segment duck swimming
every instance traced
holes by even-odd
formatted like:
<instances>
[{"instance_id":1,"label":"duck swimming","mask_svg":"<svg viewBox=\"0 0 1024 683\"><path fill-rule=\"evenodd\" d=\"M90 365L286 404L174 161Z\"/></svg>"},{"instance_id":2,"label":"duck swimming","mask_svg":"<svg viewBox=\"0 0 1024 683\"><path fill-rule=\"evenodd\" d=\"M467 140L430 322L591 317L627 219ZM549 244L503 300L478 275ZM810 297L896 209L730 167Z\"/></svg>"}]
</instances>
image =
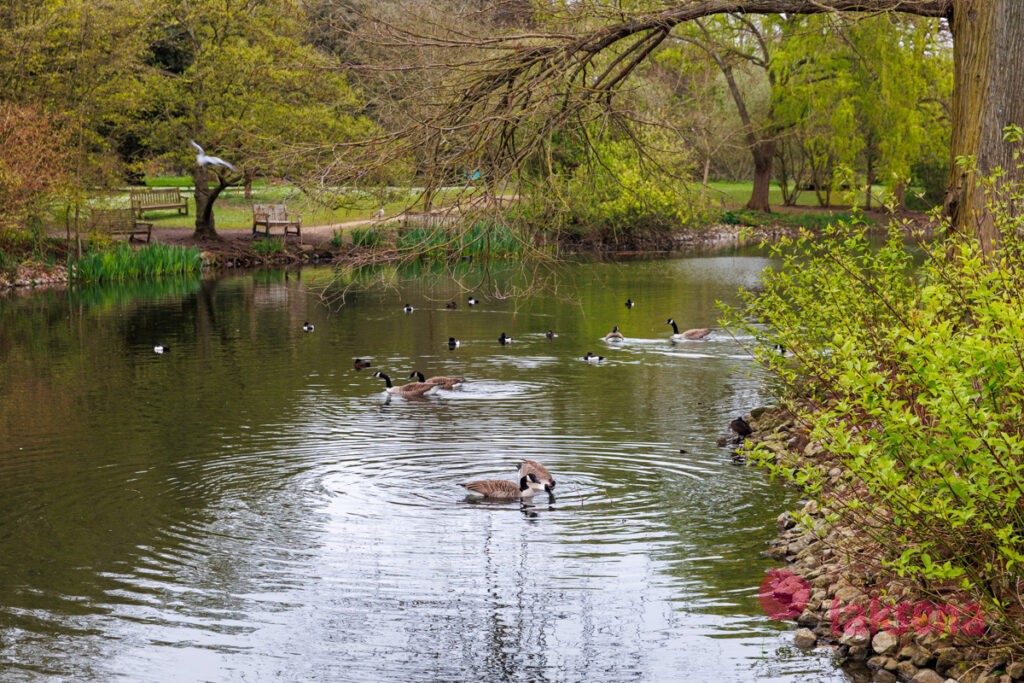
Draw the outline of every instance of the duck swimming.
<instances>
[{"instance_id":1,"label":"duck swimming","mask_svg":"<svg viewBox=\"0 0 1024 683\"><path fill-rule=\"evenodd\" d=\"M624 340L624 336L619 331L618 325L614 325L612 331L605 335L604 338L605 341L620 341Z\"/></svg>"},{"instance_id":2,"label":"duck swimming","mask_svg":"<svg viewBox=\"0 0 1024 683\"><path fill-rule=\"evenodd\" d=\"M417 379L419 383L436 384L442 388L449 390L453 389L457 386L465 383L465 379L460 377L440 376L425 378L424 373L414 370L408 376L409 379Z\"/></svg>"},{"instance_id":3,"label":"duck swimming","mask_svg":"<svg viewBox=\"0 0 1024 683\"><path fill-rule=\"evenodd\" d=\"M535 474L529 474L521 477L518 484L507 480L478 480L460 484L468 491L471 496L499 499L515 499L532 497L536 491L530 484L540 484Z\"/></svg>"},{"instance_id":4,"label":"duck swimming","mask_svg":"<svg viewBox=\"0 0 1024 683\"><path fill-rule=\"evenodd\" d=\"M698 340L710 335L711 328L693 328L680 332L676 322L670 318L665 322L673 327L673 333L670 337L671 341L690 340Z\"/></svg>"},{"instance_id":5,"label":"duck swimming","mask_svg":"<svg viewBox=\"0 0 1024 683\"><path fill-rule=\"evenodd\" d=\"M393 385L390 376L377 370L372 376L385 380L387 393L408 398L424 396L437 390L440 385L415 382L399 386Z\"/></svg>"}]
</instances>

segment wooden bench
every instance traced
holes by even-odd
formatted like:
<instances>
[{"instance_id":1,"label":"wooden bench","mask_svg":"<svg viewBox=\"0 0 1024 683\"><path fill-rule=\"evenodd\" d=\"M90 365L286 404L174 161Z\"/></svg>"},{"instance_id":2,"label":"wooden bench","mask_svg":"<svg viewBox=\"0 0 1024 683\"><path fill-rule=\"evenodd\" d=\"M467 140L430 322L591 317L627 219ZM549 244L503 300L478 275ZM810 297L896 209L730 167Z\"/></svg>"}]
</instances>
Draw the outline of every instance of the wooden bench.
<instances>
[{"instance_id":1,"label":"wooden bench","mask_svg":"<svg viewBox=\"0 0 1024 683\"><path fill-rule=\"evenodd\" d=\"M265 235L269 237L273 228L282 228L285 237L293 233L301 239L301 216L287 211L286 206L282 204L254 204L252 208L253 214L253 221L252 234L254 238L258 235L258 229L261 227L265 228Z\"/></svg>"},{"instance_id":2,"label":"wooden bench","mask_svg":"<svg viewBox=\"0 0 1024 683\"><path fill-rule=\"evenodd\" d=\"M161 188L159 189L132 189L130 192L132 209L139 218L143 217L145 211L158 210L176 209L179 215L188 215L188 197L182 197L180 188Z\"/></svg>"},{"instance_id":3,"label":"wooden bench","mask_svg":"<svg viewBox=\"0 0 1024 683\"><path fill-rule=\"evenodd\" d=\"M152 222L140 222L136 218L134 209L124 208L115 208L113 209L93 209L90 216L89 225L90 230L112 235L128 235L130 241L134 240L135 235L145 235L147 243L151 241Z\"/></svg>"}]
</instances>

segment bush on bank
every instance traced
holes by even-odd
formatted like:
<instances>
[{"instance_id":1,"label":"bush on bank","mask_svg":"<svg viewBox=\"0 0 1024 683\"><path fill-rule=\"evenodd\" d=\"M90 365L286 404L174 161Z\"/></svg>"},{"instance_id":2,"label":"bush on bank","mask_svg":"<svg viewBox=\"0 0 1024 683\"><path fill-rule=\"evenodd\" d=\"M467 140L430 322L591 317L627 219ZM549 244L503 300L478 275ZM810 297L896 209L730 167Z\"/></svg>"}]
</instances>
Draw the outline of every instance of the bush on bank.
<instances>
[{"instance_id":1,"label":"bush on bank","mask_svg":"<svg viewBox=\"0 0 1024 683\"><path fill-rule=\"evenodd\" d=\"M883 570L915 582L938 601L954 593L983 607L989 634L1018 647L1024 645L1024 277L1023 217L1013 208L1022 188L996 183L989 193L1003 239L995 254L982 255L974 239L953 236L932 244L904 245L904 226L893 224L883 246L873 245L863 229L840 223L823 238L794 240L774 248L782 266L765 274L762 291L745 293L745 310L726 312L732 324L762 338L754 354L777 377L785 401L805 422L809 435L842 463L846 485L837 490L814 464L780 472L840 513L876 547ZM924 263L916 267L913 249L921 249Z\"/></svg>"}]
</instances>

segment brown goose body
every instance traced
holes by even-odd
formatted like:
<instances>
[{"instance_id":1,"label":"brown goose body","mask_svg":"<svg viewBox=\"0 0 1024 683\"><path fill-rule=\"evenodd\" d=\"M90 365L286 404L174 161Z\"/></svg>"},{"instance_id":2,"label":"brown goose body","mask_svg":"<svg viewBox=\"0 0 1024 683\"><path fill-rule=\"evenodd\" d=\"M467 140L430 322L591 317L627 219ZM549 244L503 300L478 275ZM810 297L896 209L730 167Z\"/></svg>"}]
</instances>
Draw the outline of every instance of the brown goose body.
<instances>
[{"instance_id":1,"label":"brown goose body","mask_svg":"<svg viewBox=\"0 0 1024 683\"><path fill-rule=\"evenodd\" d=\"M423 373L416 370L413 370L408 377L410 379L416 378L420 383L433 384L437 385L442 389L450 390L464 383L465 379L460 377L438 376L427 378L424 377Z\"/></svg>"},{"instance_id":2,"label":"brown goose body","mask_svg":"<svg viewBox=\"0 0 1024 683\"><path fill-rule=\"evenodd\" d=\"M711 332L711 328L693 328L680 332L675 321L670 318L665 322L673 327L673 333L670 337L670 340L698 340L708 336Z\"/></svg>"},{"instance_id":3,"label":"brown goose body","mask_svg":"<svg viewBox=\"0 0 1024 683\"><path fill-rule=\"evenodd\" d=\"M405 397L418 397L423 396L438 389L439 385L420 382L414 382L399 386L394 386L390 377L386 374L379 371L373 373L373 376L386 380L386 391L390 394Z\"/></svg>"},{"instance_id":4,"label":"brown goose body","mask_svg":"<svg viewBox=\"0 0 1024 683\"><path fill-rule=\"evenodd\" d=\"M518 473L520 477L529 477L531 474L537 481L537 483L530 482L531 488L544 490L550 493L555 488L556 483L548 469L537 461L531 460L523 460L518 465Z\"/></svg>"},{"instance_id":5,"label":"brown goose body","mask_svg":"<svg viewBox=\"0 0 1024 683\"><path fill-rule=\"evenodd\" d=\"M622 341L624 338L617 325L613 327L612 331L604 336L604 340L609 341Z\"/></svg>"},{"instance_id":6,"label":"brown goose body","mask_svg":"<svg viewBox=\"0 0 1024 683\"><path fill-rule=\"evenodd\" d=\"M527 475L521 477L518 485L514 482L507 480L479 480L460 484L472 495L496 499L515 499L532 497L535 491L530 484L538 483L535 476Z\"/></svg>"}]
</instances>

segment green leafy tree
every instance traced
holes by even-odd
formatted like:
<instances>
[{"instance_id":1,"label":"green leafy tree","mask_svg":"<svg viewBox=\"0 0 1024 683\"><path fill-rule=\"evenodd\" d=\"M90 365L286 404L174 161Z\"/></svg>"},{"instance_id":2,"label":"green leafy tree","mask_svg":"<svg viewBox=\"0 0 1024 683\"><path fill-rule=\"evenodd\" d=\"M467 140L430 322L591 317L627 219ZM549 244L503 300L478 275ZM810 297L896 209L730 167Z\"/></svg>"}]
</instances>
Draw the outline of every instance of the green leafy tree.
<instances>
[{"instance_id":1,"label":"green leafy tree","mask_svg":"<svg viewBox=\"0 0 1024 683\"><path fill-rule=\"evenodd\" d=\"M73 172L82 187L117 181L123 175L118 153L130 142L127 125L141 101L143 73L139 63L149 37L148 24L154 10L151 0L113 0L99 4L88 0L56 0L44 3L13 0L0 6L0 93L3 100L38 109L55 125L70 133L68 143L77 151Z\"/></svg>"},{"instance_id":2,"label":"green leafy tree","mask_svg":"<svg viewBox=\"0 0 1024 683\"><path fill-rule=\"evenodd\" d=\"M213 208L217 196L228 186L250 180L259 174L281 176L312 175L324 161L317 153L356 134L367 135L372 126L359 114L360 100L332 59L304 43L306 24L301 5L291 0L213 2L209 0L190 2L171 0L158 20L163 34L152 46L151 61L158 69L151 80L147 115L139 125L148 131L148 144L155 150L163 150L180 162L194 155L187 142L194 140L210 153L231 162L240 172L232 174L222 167L202 167L190 162L196 188L196 238L216 238Z\"/></svg>"}]
</instances>

